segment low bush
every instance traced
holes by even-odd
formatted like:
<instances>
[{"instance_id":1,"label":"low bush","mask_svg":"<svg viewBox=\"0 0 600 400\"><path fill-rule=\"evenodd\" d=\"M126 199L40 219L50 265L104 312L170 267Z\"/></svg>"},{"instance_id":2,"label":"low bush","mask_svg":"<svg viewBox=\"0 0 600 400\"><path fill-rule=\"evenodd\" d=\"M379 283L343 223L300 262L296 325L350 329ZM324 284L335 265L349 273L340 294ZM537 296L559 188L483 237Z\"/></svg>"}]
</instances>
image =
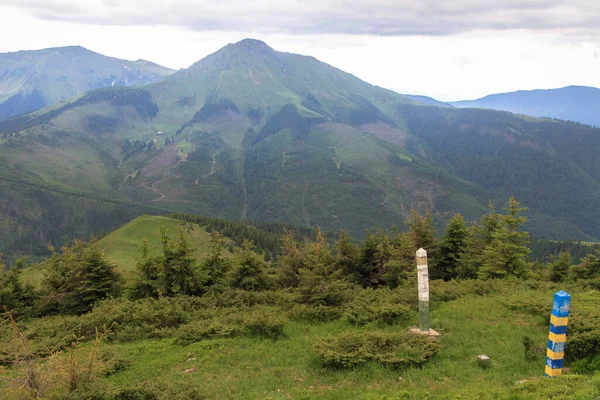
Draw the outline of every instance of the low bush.
<instances>
[{"instance_id":1,"label":"low bush","mask_svg":"<svg viewBox=\"0 0 600 400\"><path fill-rule=\"evenodd\" d=\"M411 309L410 305L394 303L399 299L394 299L391 295L392 291L384 289L377 290L367 289L354 297L352 301L346 305L344 315L347 321L354 325L364 325L370 323L376 323L382 325L390 325L401 322L408 319Z\"/></svg>"},{"instance_id":2,"label":"low bush","mask_svg":"<svg viewBox=\"0 0 600 400\"><path fill-rule=\"evenodd\" d=\"M441 348L440 344L426 337L404 333L363 332L365 333L348 332L321 340L314 345L314 349L323 366L329 368L351 368L371 362L375 362L396 369L423 365L429 359Z\"/></svg>"},{"instance_id":3,"label":"low bush","mask_svg":"<svg viewBox=\"0 0 600 400\"><path fill-rule=\"evenodd\" d=\"M239 336L243 333L242 327L226 324L219 321L198 321L181 326L176 333L175 343L181 345L187 345L204 340L216 338L227 338Z\"/></svg>"},{"instance_id":4,"label":"low bush","mask_svg":"<svg viewBox=\"0 0 600 400\"><path fill-rule=\"evenodd\" d=\"M262 307L252 311L244 317L242 324L247 335L252 336L257 336L269 339L278 339L285 335L284 334L285 318L282 316L281 311L273 308Z\"/></svg>"},{"instance_id":5,"label":"low bush","mask_svg":"<svg viewBox=\"0 0 600 400\"><path fill-rule=\"evenodd\" d=\"M342 318L343 312L341 308L322 305L295 304L288 313L291 320L302 322L309 322L313 323L320 322L327 322L336 320Z\"/></svg>"}]
</instances>

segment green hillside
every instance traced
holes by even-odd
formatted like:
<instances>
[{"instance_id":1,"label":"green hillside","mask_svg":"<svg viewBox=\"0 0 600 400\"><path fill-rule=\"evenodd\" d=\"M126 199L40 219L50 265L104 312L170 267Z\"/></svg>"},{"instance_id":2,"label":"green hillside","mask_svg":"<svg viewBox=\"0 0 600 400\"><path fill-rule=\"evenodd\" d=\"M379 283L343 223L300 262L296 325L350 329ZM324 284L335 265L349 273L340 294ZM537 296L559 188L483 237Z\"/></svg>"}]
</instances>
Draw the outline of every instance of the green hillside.
<instances>
[{"instance_id":1,"label":"green hillside","mask_svg":"<svg viewBox=\"0 0 600 400\"><path fill-rule=\"evenodd\" d=\"M105 87L142 85L156 82L174 71L144 60L130 61L107 57L78 46L71 46L0 54L0 120L27 113L91 90Z\"/></svg>"},{"instance_id":2,"label":"green hillside","mask_svg":"<svg viewBox=\"0 0 600 400\"><path fill-rule=\"evenodd\" d=\"M119 271L123 273L125 278L129 279L134 272L143 240L147 240L151 256L160 253L159 231L161 226L165 227L170 235L177 236L179 231L180 221L167 217L143 215L120 227L98 241L96 245L110 263L116 266ZM210 234L196 224L190 230L186 230L186 236L196 250L194 254L198 258L205 256L210 244ZM25 281L37 285L41 279L42 271L40 264L23 270L23 277Z\"/></svg>"},{"instance_id":3,"label":"green hillside","mask_svg":"<svg viewBox=\"0 0 600 400\"><path fill-rule=\"evenodd\" d=\"M431 212L440 227L457 211L473 221L486 210L490 200L501 205L512 192L530 211L529 229L537 238L599 240L600 234L600 160L593 149L600 147L600 131L584 125L525 117L498 111L434 107L370 84L310 57L278 52L259 41L247 39L224 48L154 84L136 88L111 88L94 91L33 113L0 123L0 184L5 194L0 200L0 250L10 255L45 254L47 243L63 243L74 235L110 231L140 214L190 213L213 217L283 223L332 230L347 229L358 238L371 226L402 226L411 209Z\"/></svg>"},{"instance_id":4,"label":"green hillside","mask_svg":"<svg viewBox=\"0 0 600 400\"><path fill-rule=\"evenodd\" d=\"M126 275L131 274L135 269L135 265L139 256L139 250L143 239L147 240L152 255L158 254L160 250L159 233L161 225L165 227L171 235L177 235L179 230L180 222L170 218L144 215L137 218L113 232L98 241L97 246L105 255L106 259L118 267L118 269ZM206 255L210 242L210 234L205 231L196 224L190 231L186 231L187 237L191 244L196 249L195 256L200 258Z\"/></svg>"}]
</instances>

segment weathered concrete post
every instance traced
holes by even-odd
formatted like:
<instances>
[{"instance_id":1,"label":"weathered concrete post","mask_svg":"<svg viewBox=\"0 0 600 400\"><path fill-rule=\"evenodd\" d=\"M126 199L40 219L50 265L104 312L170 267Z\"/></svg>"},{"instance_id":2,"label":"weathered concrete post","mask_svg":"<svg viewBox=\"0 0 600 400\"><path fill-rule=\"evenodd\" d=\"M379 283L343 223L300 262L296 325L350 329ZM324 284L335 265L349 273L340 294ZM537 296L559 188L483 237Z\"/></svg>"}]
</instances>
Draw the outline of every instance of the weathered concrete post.
<instances>
[{"instance_id":1,"label":"weathered concrete post","mask_svg":"<svg viewBox=\"0 0 600 400\"><path fill-rule=\"evenodd\" d=\"M418 282L419 317L419 330L424 333L429 333L430 329L429 304L429 284L428 273L427 252L421 247L416 253L416 258Z\"/></svg>"},{"instance_id":2,"label":"weathered concrete post","mask_svg":"<svg viewBox=\"0 0 600 400\"><path fill-rule=\"evenodd\" d=\"M562 375L563 362L566 339L567 326L570 309L571 296L566 291L559 291L554 294L553 308L551 314L545 372L545 376L553 377Z\"/></svg>"}]
</instances>

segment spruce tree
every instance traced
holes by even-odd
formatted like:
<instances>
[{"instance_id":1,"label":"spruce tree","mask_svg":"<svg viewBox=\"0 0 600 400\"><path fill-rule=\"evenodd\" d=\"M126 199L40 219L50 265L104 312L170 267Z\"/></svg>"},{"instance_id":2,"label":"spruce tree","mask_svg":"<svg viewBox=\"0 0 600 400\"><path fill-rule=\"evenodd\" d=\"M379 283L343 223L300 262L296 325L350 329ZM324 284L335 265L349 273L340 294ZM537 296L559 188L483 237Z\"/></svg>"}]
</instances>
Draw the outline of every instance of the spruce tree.
<instances>
[{"instance_id":1,"label":"spruce tree","mask_svg":"<svg viewBox=\"0 0 600 400\"><path fill-rule=\"evenodd\" d=\"M300 269L304 268L304 256L297 241L296 241L292 232L287 232L283 237L283 255L280 259L278 265L281 272L280 283L283 287L297 287L299 283L299 279L298 278Z\"/></svg>"},{"instance_id":2,"label":"spruce tree","mask_svg":"<svg viewBox=\"0 0 600 400\"><path fill-rule=\"evenodd\" d=\"M225 245L225 240L219 232L213 231L211 234L211 244L209 253L202 262L201 269L205 278L204 286L207 291L215 293L223 291L226 285L226 276L231 267L231 263L229 259L223 256L223 253Z\"/></svg>"},{"instance_id":3,"label":"spruce tree","mask_svg":"<svg viewBox=\"0 0 600 400\"><path fill-rule=\"evenodd\" d=\"M305 259L304 265L299 271L299 301L307 304L329 306L336 306L341 304L346 297L346 293L348 286L341 269L337 266L334 258L332 255L323 232L317 227L316 241L311 243L307 243L303 250Z\"/></svg>"},{"instance_id":4,"label":"spruce tree","mask_svg":"<svg viewBox=\"0 0 600 400\"><path fill-rule=\"evenodd\" d=\"M501 216L500 221L500 227L491 234L491 243L487 245L484 251L484 260L483 265L479 272L479 276L484 279L512 277L526 277L529 272L527 257L530 251L527 246L528 240L528 236L527 232L519 231L520 226L527 221L526 217L518 215L527 208L519 208L519 203L512 195L506 210L506 214Z\"/></svg>"},{"instance_id":5,"label":"spruce tree","mask_svg":"<svg viewBox=\"0 0 600 400\"><path fill-rule=\"evenodd\" d=\"M594 279L600 276L600 258L598 254L588 254L582 258L579 265L573 266L571 270L571 274L572 278L576 280L581 279Z\"/></svg>"},{"instance_id":6,"label":"spruce tree","mask_svg":"<svg viewBox=\"0 0 600 400\"><path fill-rule=\"evenodd\" d=\"M247 239L245 239L241 248L236 249L233 260L234 266L231 278L231 285L233 288L256 291L264 289L267 287L266 277L263 270L266 266L263 260L254 252L252 242Z\"/></svg>"},{"instance_id":7,"label":"spruce tree","mask_svg":"<svg viewBox=\"0 0 600 400\"><path fill-rule=\"evenodd\" d=\"M475 221L471 226L466 241L466 245L465 250L458 263L456 271L458 277L465 279L476 279L479 275L479 271L483 264L485 259L484 253L487 246L491 244L494 232L501 226L501 215L496 212L495 206L490 200L489 205L490 212L482 216L479 225Z\"/></svg>"},{"instance_id":8,"label":"spruce tree","mask_svg":"<svg viewBox=\"0 0 600 400\"><path fill-rule=\"evenodd\" d=\"M65 305L71 313L80 314L90 311L97 302L110 297L119 295L121 287L121 275L116 271L116 267L104 259L103 254L99 251L95 245L81 242L76 244L76 261L70 273L70 291L67 295Z\"/></svg>"},{"instance_id":9,"label":"spruce tree","mask_svg":"<svg viewBox=\"0 0 600 400\"><path fill-rule=\"evenodd\" d=\"M189 243L184 230L182 226L179 227L179 241L176 246L169 236L167 230L161 225L160 232L160 240L162 245L163 251L162 259L160 259L161 267L159 271L160 288L159 295L164 296L173 296L181 294L185 295L200 294L202 281L194 255L194 250Z\"/></svg>"},{"instance_id":10,"label":"spruce tree","mask_svg":"<svg viewBox=\"0 0 600 400\"><path fill-rule=\"evenodd\" d=\"M469 235L469 231L465 224L464 217L460 214L456 214L449 222L446 228L443 239L440 244L437 261L434 269L432 269L431 278L438 279L450 280L458 276L457 268L466 249Z\"/></svg>"},{"instance_id":11,"label":"spruce tree","mask_svg":"<svg viewBox=\"0 0 600 400\"><path fill-rule=\"evenodd\" d=\"M133 298L140 298L153 297L157 298L159 296L160 286L159 276L160 274L160 262L158 257L151 257L147 240L143 239L140 249L140 256L136 264L137 278L130 295Z\"/></svg>"},{"instance_id":12,"label":"spruce tree","mask_svg":"<svg viewBox=\"0 0 600 400\"><path fill-rule=\"evenodd\" d=\"M561 251L559 255L552 260L549 266L550 280L553 282L561 282L565 280L568 276L570 270L572 266L572 257L569 251Z\"/></svg>"},{"instance_id":13,"label":"spruce tree","mask_svg":"<svg viewBox=\"0 0 600 400\"><path fill-rule=\"evenodd\" d=\"M104 255L99 251L93 242L87 243L76 239L71 246L67 245L61 248L63 254L59 254L51 247L52 255L46 262L45 273L42 282L42 289L44 293L42 306L44 314L60 313L73 314L80 314L90 311L95 304L99 301L119 294L121 289L121 277L113 265L104 259Z\"/></svg>"},{"instance_id":14,"label":"spruce tree","mask_svg":"<svg viewBox=\"0 0 600 400\"><path fill-rule=\"evenodd\" d=\"M337 266L344 274L352 279L357 279L359 274L358 268L359 262L359 250L345 230L341 230L339 237L335 244L336 255L335 260Z\"/></svg>"},{"instance_id":15,"label":"spruce tree","mask_svg":"<svg viewBox=\"0 0 600 400\"><path fill-rule=\"evenodd\" d=\"M393 238L386 235L382 237L382 241L378 247L378 257L382 263L383 273L382 278L386 285L391 288L397 287L401 281L406 280L410 271L414 271L415 254L413 242L409 232L400 233L395 231Z\"/></svg>"},{"instance_id":16,"label":"spruce tree","mask_svg":"<svg viewBox=\"0 0 600 400\"><path fill-rule=\"evenodd\" d=\"M410 213L407 223L409 230L415 249L423 248L427 251L430 258L434 254L437 247L437 233L433 223L433 218L429 211L423 216L413 209Z\"/></svg>"}]
</instances>

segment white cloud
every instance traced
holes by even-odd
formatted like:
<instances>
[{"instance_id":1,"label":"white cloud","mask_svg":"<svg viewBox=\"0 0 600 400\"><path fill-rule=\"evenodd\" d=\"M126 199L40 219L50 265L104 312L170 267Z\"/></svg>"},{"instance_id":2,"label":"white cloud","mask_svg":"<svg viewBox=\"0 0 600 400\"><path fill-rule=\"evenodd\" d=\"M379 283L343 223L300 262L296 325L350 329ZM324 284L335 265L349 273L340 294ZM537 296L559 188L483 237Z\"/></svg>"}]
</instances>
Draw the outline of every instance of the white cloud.
<instances>
[{"instance_id":1,"label":"white cloud","mask_svg":"<svg viewBox=\"0 0 600 400\"><path fill-rule=\"evenodd\" d=\"M106 55L129 59L144 58L172 68L186 67L228 43L251 37L263 40L277 50L311 55L374 84L407 93L424 94L444 100L470 99L493 93L523 89L552 88L576 84L600 87L600 48L593 29L587 30L582 27L565 30L541 30L517 29L503 30L481 29L449 35L408 35L398 36L290 33L284 32L265 32L258 29L227 31L198 31L184 26L156 25L106 25L88 22L67 22L56 19L42 19L35 17L32 10L45 8L44 1L21 0L27 9L4 5L8 0L0 0L0 52L34 49L78 44ZM71 13L83 13L114 8L114 13L126 11L131 14L136 12L130 0L91 0ZM450 15L462 12L456 5L450 5L438 12ZM164 2L148 1L149 7L144 13L165 7ZM68 8L71 0L54 0L55 10ZM229 1L222 2L220 7L227 8ZM538 6L552 3L539 0ZM413 13L425 13L428 9L424 8ZM470 4L476 9L482 1ZM564 13L566 20L576 19ZM349 14L355 15L357 10L348 10ZM234 15L244 14L243 9ZM172 12L178 16L182 11Z\"/></svg>"},{"instance_id":2,"label":"white cloud","mask_svg":"<svg viewBox=\"0 0 600 400\"><path fill-rule=\"evenodd\" d=\"M506 30L518 29L541 30L563 29L570 33L597 31L600 24L600 3L595 0L571 0L567 2L559 0L459 0L448 1L430 0L281 0L277 1L263 0L248 1L232 0L209 1L205 0L85 0L0 0L0 4L13 5L38 18L45 19L112 25L161 25L184 26L197 31L255 31L264 33L315 34L368 34L388 36L421 34L428 35L439 35L485 29Z\"/></svg>"}]
</instances>

